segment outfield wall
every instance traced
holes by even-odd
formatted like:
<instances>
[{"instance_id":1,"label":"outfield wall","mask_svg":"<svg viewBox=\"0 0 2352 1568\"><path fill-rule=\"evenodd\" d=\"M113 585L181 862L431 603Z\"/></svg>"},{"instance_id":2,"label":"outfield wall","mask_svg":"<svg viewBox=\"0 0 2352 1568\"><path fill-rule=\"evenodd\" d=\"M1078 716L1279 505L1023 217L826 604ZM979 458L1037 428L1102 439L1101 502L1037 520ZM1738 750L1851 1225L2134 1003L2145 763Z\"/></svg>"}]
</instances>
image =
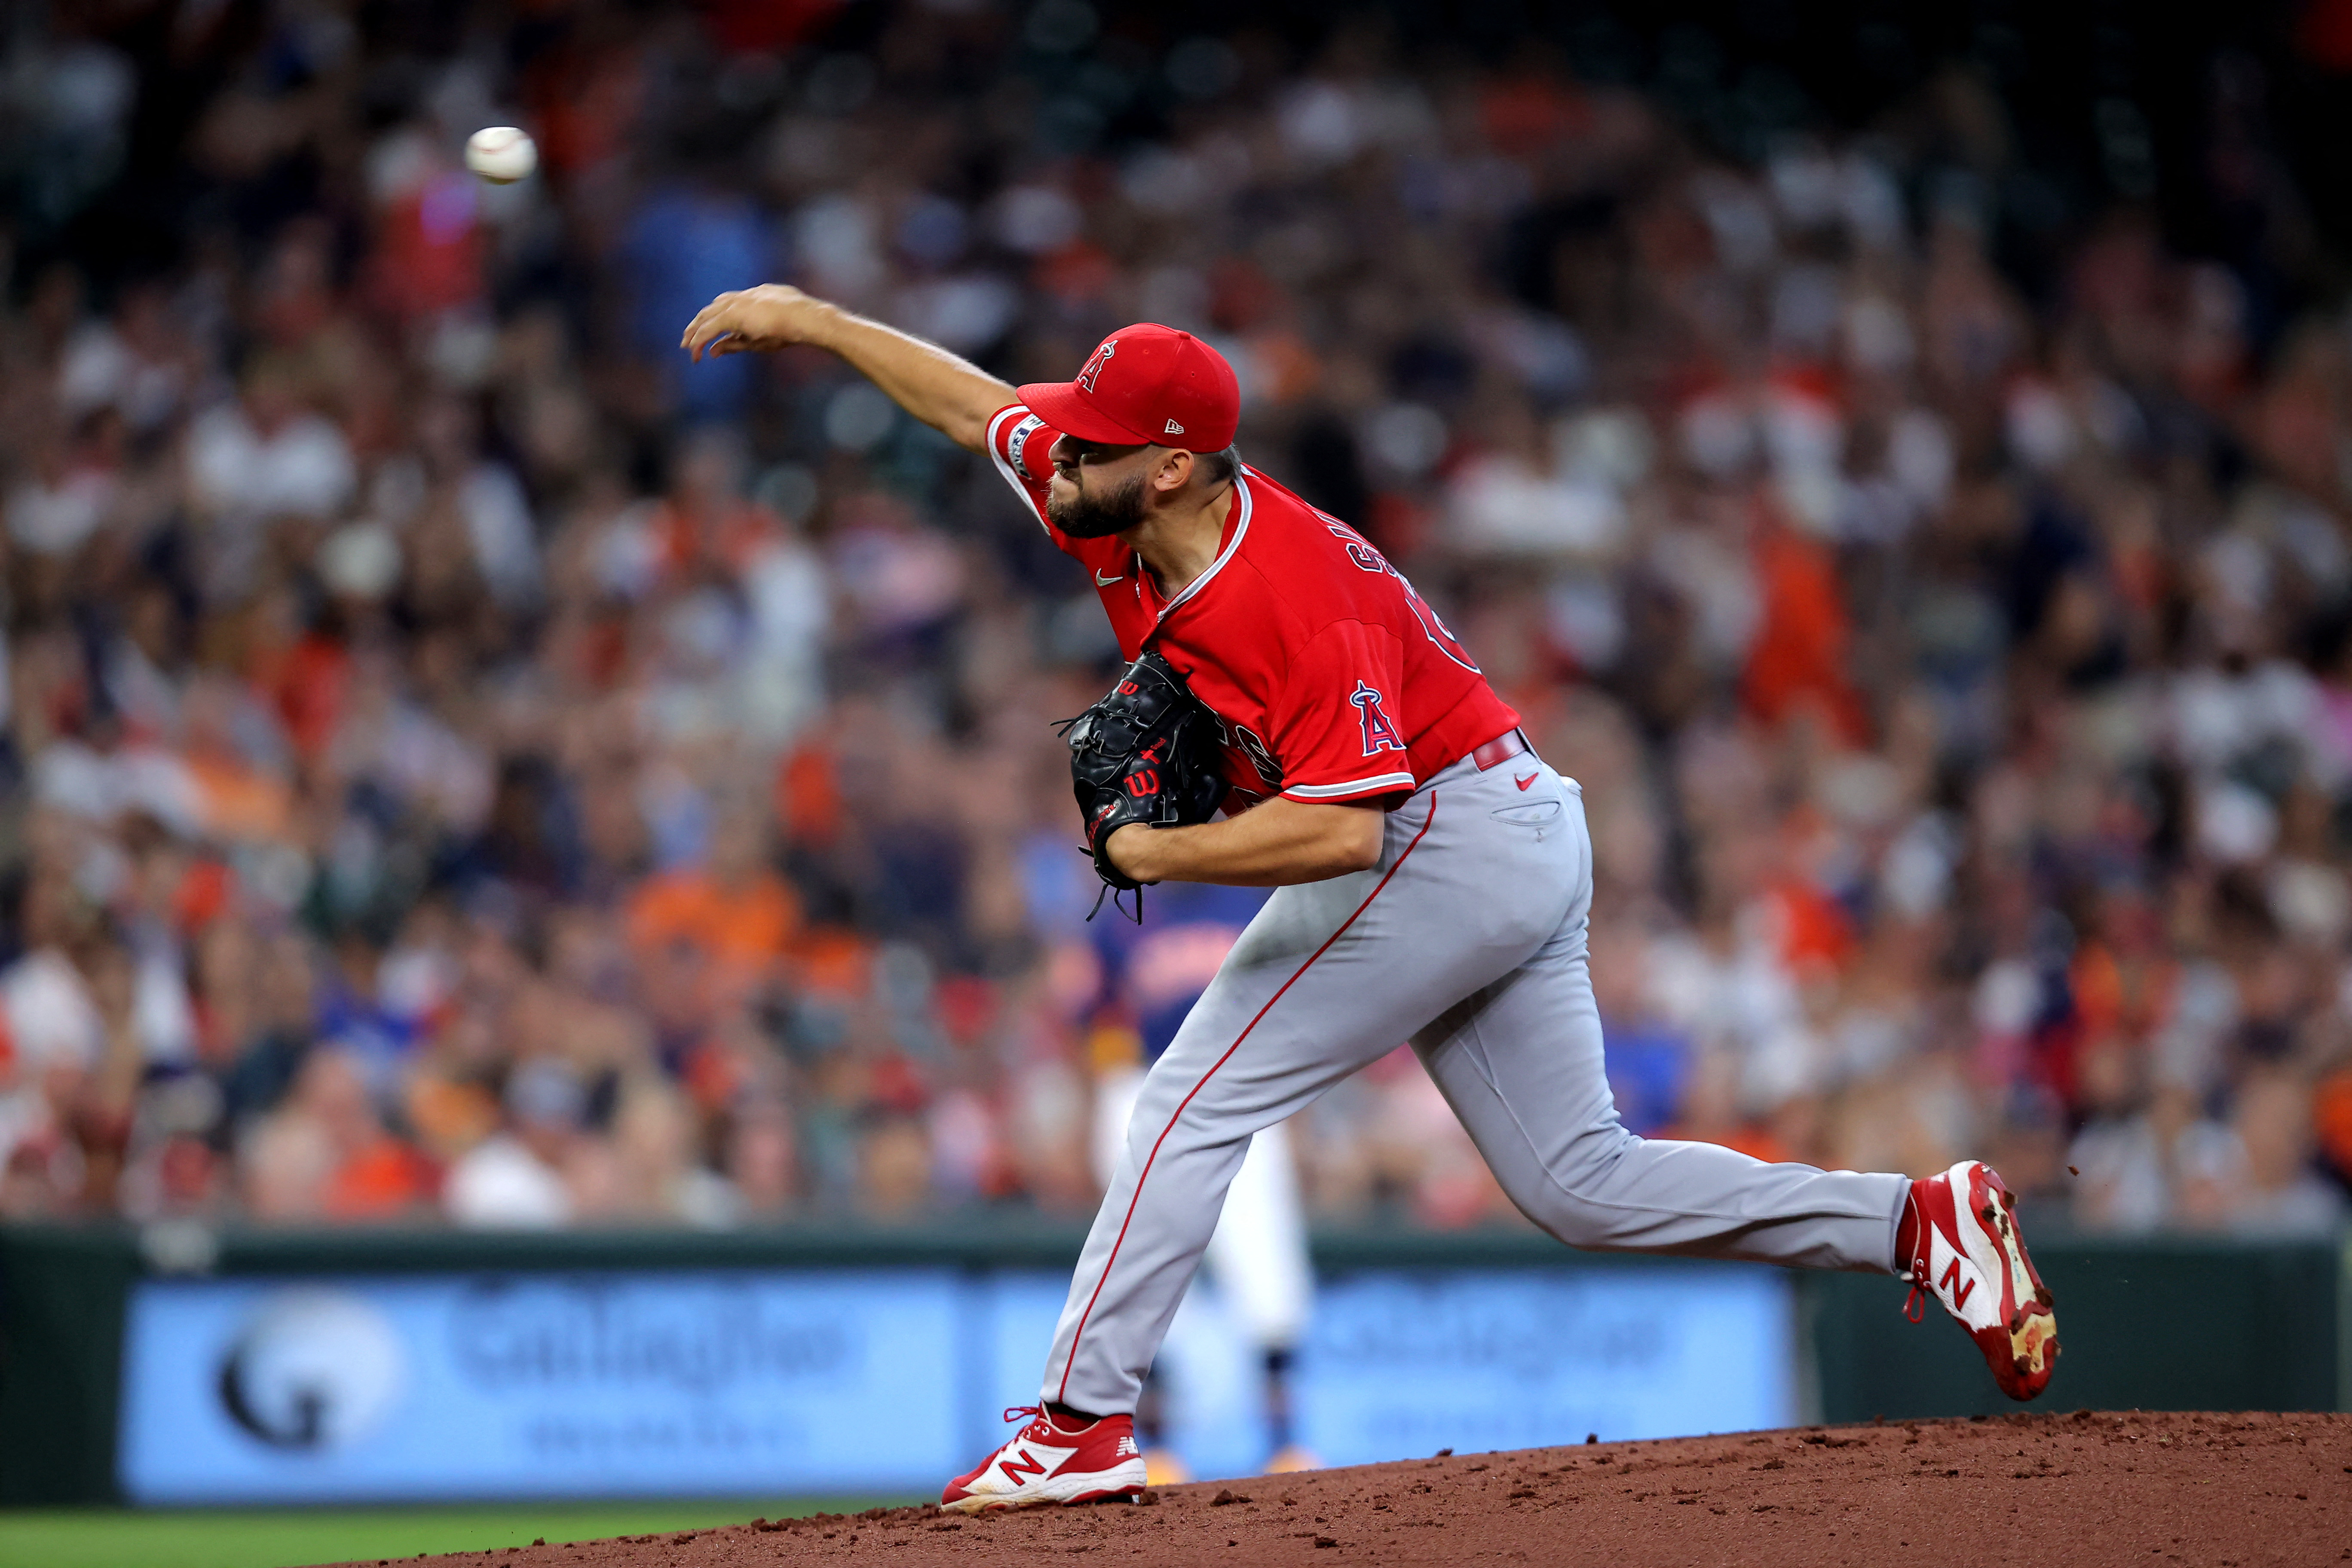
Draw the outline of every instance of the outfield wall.
<instances>
[{"instance_id":1,"label":"outfield wall","mask_svg":"<svg viewBox=\"0 0 2352 1568\"><path fill-rule=\"evenodd\" d=\"M1028 1401L1082 1232L1064 1226L995 1221L950 1228L535 1234L0 1227L0 1503L194 1503L925 1491L996 1441L1002 1407ZM1528 1231L1465 1233L1328 1232L1318 1235L1318 1310L1296 1372L1299 1436L1330 1464L1554 1443L1872 1417L1985 1414L2007 1407L1963 1339L1942 1322L1906 1323L1901 1285L1883 1279L1573 1254ZM2352 1409L2352 1247L2059 1240L2036 1247L2060 1303L2066 1350L2049 1407ZM1165 1350L1171 1439L1202 1475L1248 1473L1265 1451L1257 1376L1209 1284L1186 1303Z\"/></svg>"}]
</instances>

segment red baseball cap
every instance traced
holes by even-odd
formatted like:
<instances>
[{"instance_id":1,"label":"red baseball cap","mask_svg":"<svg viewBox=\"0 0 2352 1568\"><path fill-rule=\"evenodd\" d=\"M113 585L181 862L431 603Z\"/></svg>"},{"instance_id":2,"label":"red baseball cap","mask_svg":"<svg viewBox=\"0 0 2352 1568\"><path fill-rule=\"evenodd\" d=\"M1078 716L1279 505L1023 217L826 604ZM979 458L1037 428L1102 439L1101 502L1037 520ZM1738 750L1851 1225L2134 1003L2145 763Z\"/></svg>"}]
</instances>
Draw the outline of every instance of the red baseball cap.
<instances>
[{"instance_id":1,"label":"red baseball cap","mask_svg":"<svg viewBox=\"0 0 2352 1568\"><path fill-rule=\"evenodd\" d=\"M1218 352L1190 333L1150 322L1122 328L1101 342L1073 382L1022 384L1016 391L1021 401L1052 426L1082 440L1113 444L1150 443L1196 452L1219 452L1234 444L1240 407L1237 379L1230 364Z\"/></svg>"}]
</instances>

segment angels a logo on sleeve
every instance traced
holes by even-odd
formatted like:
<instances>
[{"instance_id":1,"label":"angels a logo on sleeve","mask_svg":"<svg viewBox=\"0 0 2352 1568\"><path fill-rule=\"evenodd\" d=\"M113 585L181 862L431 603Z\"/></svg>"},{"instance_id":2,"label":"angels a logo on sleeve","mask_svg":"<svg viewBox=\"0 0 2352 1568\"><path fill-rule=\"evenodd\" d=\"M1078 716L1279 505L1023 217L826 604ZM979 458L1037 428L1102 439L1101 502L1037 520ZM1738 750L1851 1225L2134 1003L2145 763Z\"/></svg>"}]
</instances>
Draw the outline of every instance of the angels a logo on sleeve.
<instances>
[{"instance_id":1,"label":"angels a logo on sleeve","mask_svg":"<svg viewBox=\"0 0 2352 1568\"><path fill-rule=\"evenodd\" d=\"M1407 747L1391 719L1384 712L1382 694L1360 679L1349 700L1358 709L1362 733L1362 754L1368 757L1384 750L1407 751Z\"/></svg>"}]
</instances>

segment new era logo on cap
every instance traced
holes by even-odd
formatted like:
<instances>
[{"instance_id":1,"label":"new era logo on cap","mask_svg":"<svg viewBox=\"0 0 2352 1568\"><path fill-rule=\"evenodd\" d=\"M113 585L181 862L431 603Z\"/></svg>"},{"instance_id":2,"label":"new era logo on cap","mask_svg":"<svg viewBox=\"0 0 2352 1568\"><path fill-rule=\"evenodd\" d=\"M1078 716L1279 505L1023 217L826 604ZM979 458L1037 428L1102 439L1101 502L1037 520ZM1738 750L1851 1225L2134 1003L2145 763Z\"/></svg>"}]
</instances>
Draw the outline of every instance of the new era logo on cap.
<instances>
[{"instance_id":1,"label":"new era logo on cap","mask_svg":"<svg viewBox=\"0 0 2352 1568\"><path fill-rule=\"evenodd\" d=\"M1236 375L1222 354L1190 333L1153 323L1140 323L1117 331L1100 343L1072 382L1025 384L1017 389L1021 401L1049 425L1081 440L1120 445L1139 443L1177 444L1195 452L1218 452L1232 445L1238 421L1239 399Z\"/></svg>"}]
</instances>

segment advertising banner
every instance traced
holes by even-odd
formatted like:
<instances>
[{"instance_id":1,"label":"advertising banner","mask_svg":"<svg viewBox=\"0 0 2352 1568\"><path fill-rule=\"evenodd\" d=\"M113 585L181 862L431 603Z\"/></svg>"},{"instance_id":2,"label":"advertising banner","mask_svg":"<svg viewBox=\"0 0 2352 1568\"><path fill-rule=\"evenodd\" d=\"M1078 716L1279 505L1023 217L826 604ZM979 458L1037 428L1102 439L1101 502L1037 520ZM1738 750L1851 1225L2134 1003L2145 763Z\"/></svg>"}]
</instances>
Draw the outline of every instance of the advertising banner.
<instances>
[{"instance_id":1,"label":"advertising banner","mask_svg":"<svg viewBox=\"0 0 2352 1568\"><path fill-rule=\"evenodd\" d=\"M1001 1439L1003 1407L1030 1402L1067 1281L1046 1272L896 1268L148 1280L136 1287L129 1313L119 1470L125 1495L142 1504L559 1496L929 1494ZM1581 1440L1589 1430L1613 1439L1786 1424L1796 1415L1788 1281L1759 1268L1363 1271L1325 1283L1294 1373L1299 1438L1329 1464ZM1188 1297L1160 1360L1170 1443L1199 1476L1253 1474L1269 1451L1259 1352L1235 1331L1207 1281Z\"/></svg>"},{"instance_id":2,"label":"advertising banner","mask_svg":"<svg viewBox=\"0 0 2352 1568\"><path fill-rule=\"evenodd\" d=\"M1361 1274L1318 1298L1299 1402L1304 1440L1328 1463L1356 1463L1429 1454L1448 1446L1462 1453L1581 1442L1589 1433L1612 1441L1780 1426L1797 1420L1793 1298L1788 1279L1771 1270L1737 1266L1700 1268Z\"/></svg>"},{"instance_id":3,"label":"advertising banner","mask_svg":"<svg viewBox=\"0 0 2352 1568\"><path fill-rule=\"evenodd\" d=\"M126 1494L142 1503L480 1496L756 1493L776 1489L908 1488L931 1481L961 1452L953 1421L960 1312L956 1276L946 1270L879 1271L147 1282L133 1296L127 1335L121 1472Z\"/></svg>"}]
</instances>

